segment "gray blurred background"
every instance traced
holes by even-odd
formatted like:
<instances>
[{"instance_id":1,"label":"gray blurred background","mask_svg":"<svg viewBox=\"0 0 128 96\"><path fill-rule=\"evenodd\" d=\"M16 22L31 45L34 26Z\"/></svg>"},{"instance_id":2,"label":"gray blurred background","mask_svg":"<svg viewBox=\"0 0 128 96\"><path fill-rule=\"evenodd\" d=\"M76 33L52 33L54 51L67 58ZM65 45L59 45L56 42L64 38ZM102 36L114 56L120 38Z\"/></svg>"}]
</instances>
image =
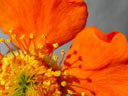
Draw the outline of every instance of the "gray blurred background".
<instances>
[{"instance_id":1,"label":"gray blurred background","mask_svg":"<svg viewBox=\"0 0 128 96\"><path fill-rule=\"evenodd\" d=\"M128 0L85 0L85 2L86 2L88 6L88 10L89 14L87 25L86 27L89 26L95 26L101 30L106 33L113 31L119 31L123 33L128 37L128 31L127 33L128 27L128 18L127 20L128 16ZM60 56L60 51L61 49L65 49L66 53L69 47L72 42L72 41L68 43L64 45L55 51L55 54ZM3 54L4 54L9 50L6 47L1 44L0 45L0 49ZM0 34L0 38L3 37L7 38L9 36L4 35L1 31Z\"/></svg>"}]
</instances>

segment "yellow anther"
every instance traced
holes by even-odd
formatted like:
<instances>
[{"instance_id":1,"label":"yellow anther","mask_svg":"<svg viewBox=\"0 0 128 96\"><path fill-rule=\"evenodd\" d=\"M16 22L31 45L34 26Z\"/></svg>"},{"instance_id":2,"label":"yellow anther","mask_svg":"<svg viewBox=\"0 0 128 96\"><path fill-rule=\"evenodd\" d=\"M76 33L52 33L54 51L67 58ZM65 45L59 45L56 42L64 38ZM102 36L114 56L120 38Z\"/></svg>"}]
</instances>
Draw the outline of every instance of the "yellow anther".
<instances>
[{"instance_id":1,"label":"yellow anther","mask_svg":"<svg viewBox=\"0 0 128 96\"><path fill-rule=\"evenodd\" d=\"M57 90L56 89L56 94L59 94L56 96L60 96L61 92Z\"/></svg>"},{"instance_id":2,"label":"yellow anther","mask_svg":"<svg viewBox=\"0 0 128 96\"><path fill-rule=\"evenodd\" d=\"M53 69L48 69L46 73L45 72L45 76L50 77L53 75L52 71L51 70Z\"/></svg>"},{"instance_id":3,"label":"yellow anther","mask_svg":"<svg viewBox=\"0 0 128 96\"><path fill-rule=\"evenodd\" d=\"M15 41L16 37L16 34L13 34L12 36L12 40L13 38Z\"/></svg>"},{"instance_id":4,"label":"yellow anther","mask_svg":"<svg viewBox=\"0 0 128 96\"><path fill-rule=\"evenodd\" d=\"M58 77L61 76L61 71L55 71L54 74L54 76Z\"/></svg>"},{"instance_id":5,"label":"yellow anther","mask_svg":"<svg viewBox=\"0 0 128 96\"><path fill-rule=\"evenodd\" d=\"M4 42L4 38L0 38L0 42L3 43Z\"/></svg>"},{"instance_id":6,"label":"yellow anther","mask_svg":"<svg viewBox=\"0 0 128 96\"><path fill-rule=\"evenodd\" d=\"M8 32L11 34L13 32L13 28L11 28L11 30L10 28Z\"/></svg>"},{"instance_id":7,"label":"yellow anther","mask_svg":"<svg viewBox=\"0 0 128 96\"><path fill-rule=\"evenodd\" d=\"M5 86L5 89L9 89L9 86Z\"/></svg>"},{"instance_id":8,"label":"yellow anther","mask_svg":"<svg viewBox=\"0 0 128 96\"><path fill-rule=\"evenodd\" d=\"M5 80L1 80L1 85L4 85L5 84Z\"/></svg>"},{"instance_id":9,"label":"yellow anther","mask_svg":"<svg viewBox=\"0 0 128 96\"><path fill-rule=\"evenodd\" d=\"M39 58L40 58L44 59L45 57L45 55L41 53L39 53Z\"/></svg>"},{"instance_id":10,"label":"yellow anther","mask_svg":"<svg viewBox=\"0 0 128 96\"><path fill-rule=\"evenodd\" d=\"M53 75L52 73L48 72L49 73L45 73L45 76L50 77Z\"/></svg>"},{"instance_id":11,"label":"yellow anther","mask_svg":"<svg viewBox=\"0 0 128 96\"><path fill-rule=\"evenodd\" d=\"M48 86L52 83L49 81L45 81L44 80L43 85Z\"/></svg>"},{"instance_id":12,"label":"yellow anther","mask_svg":"<svg viewBox=\"0 0 128 96\"><path fill-rule=\"evenodd\" d=\"M61 49L61 54L64 55L65 53L64 48L62 51Z\"/></svg>"},{"instance_id":13,"label":"yellow anther","mask_svg":"<svg viewBox=\"0 0 128 96\"><path fill-rule=\"evenodd\" d=\"M68 91L67 89L68 94L72 95L74 93L72 91L68 89Z\"/></svg>"},{"instance_id":14,"label":"yellow anther","mask_svg":"<svg viewBox=\"0 0 128 96\"><path fill-rule=\"evenodd\" d=\"M34 39L34 34L30 34L30 39Z\"/></svg>"},{"instance_id":15,"label":"yellow anther","mask_svg":"<svg viewBox=\"0 0 128 96\"><path fill-rule=\"evenodd\" d=\"M63 75L68 75L69 72L66 70L63 72Z\"/></svg>"},{"instance_id":16,"label":"yellow anther","mask_svg":"<svg viewBox=\"0 0 128 96\"><path fill-rule=\"evenodd\" d=\"M58 43L54 43L53 46L55 49L59 47L59 44Z\"/></svg>"},{"instance_id":17,"label":"yellow anther","mask_svg":"<svg viewBox=\"0 0 128 96\"><path fill-rule=\"evenodd\" d=\"M82 91L81 96L85 96L85 92L83 92Z\"/></svg>"},{"instance_id":18,"label":"yellow anther","mask_svg":"<svg viewBox=\"0 0 128 96\"><path fill-rule=\"evenodd\" d=\"M11 43L12 42L10 38L8 38L7 41L9 43Z\"/></svg>"},{"instance_id":19,"label":"yellow anther","mask_svg":"<svg viewBox=\"0 0 128 96\"><path fill-rule=\"evenodd\" d=\"M42 36L43 41L44 40L46 40L46 35L44 33Z\"/></svg>"},{"instance_id":20,"label":"yellow anther","mask_svg":"<svg viewBox=\"0 0 128 96\"><path fill-rule=\"evenodd\" d=\"M56 62L58 60L58 56L53 56L53 58Z\"/></svg>"},{"instance_id":21,"label":"yellow anther","mask_svg":"<svg viewBox=\"0 0 128 96\"><path fill-rule=\"evenodd\" d=\"M30 50L30 54L32 55L36 55L35 51L34 50Z\"/></svg>"},{"instance_id":22,"label":"yellow anther","mask_svg":"<svg viewBox=\"0 0 128 96\"><path fill-rule=\"evenodd\" d=\"M61 86L65 87L67 85L66 81L62 81L61 84Z\"/></svg>"},{"instance_id":23,"label":"yellow anther","mask_svg":"<svg viewBox=\"0 0 128 96\"><path fill-rule=\"evenodd\" d=\"M22 36L18 39L23 40L25 38L25 34L21 35Z\"/></svg>"},{"instance_id":24,"label":"yellow anther","mask_svg":"<svg viewBox=\"0 0 128 96\"><path fill-rule=\"evenodd\" d=\"M43 44L39 43L37 47L39 48L37 49L42 49L43 48Z\"/></svg>"},{"instance_id":25,"label":"yellow anther","mask_svg":"<svg viewBox=\"0 0 128 96\"><path fill-rule=\"evenodd\" d=\"M47 72L51 72L53 70L51 68L47 70Z\"/></svg>"}]
</instances>

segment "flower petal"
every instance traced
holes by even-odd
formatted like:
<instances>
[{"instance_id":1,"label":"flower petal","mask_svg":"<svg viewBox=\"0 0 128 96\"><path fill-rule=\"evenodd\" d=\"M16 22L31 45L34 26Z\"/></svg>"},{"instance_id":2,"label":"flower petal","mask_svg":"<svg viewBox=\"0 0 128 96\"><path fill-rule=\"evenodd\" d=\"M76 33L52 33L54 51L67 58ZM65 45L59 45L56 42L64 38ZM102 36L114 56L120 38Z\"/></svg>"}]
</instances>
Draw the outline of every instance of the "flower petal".
<instances>
[{"instance_id":1,"label":"flower petal","mask_svg":"<svg viewBox=\"0 0 128 96\"><path fill-rule=\"evenodd\" d=\"M69 65L73 67L73 66L77 66L81 64L82 68L87 69L91 69L102 68L110 64L118 62L123 62L127 60L128 58L128 47L127 40L123 34L118 32L112 32L108 34L105 34L103 33L95 27L88 27L77 35L71 47L68 52L66 62L64 63L69 63Z\"/></svg>"},{"instance_id":2,"label":"flower petal","mask_svg":"<svg viewBox=\"0 0 128 96\"><path fill-rule=\"evenodd\" d=\"M95 91L97 95L98 96L111 96L109 95L114 96L127 96L128 94L128 90L127 92L128 86L128 81L127 83L128 79L128 63L126 64L118 64L114 66L109 66L109 67L102 70L94 71L89 77L91 80L92 78L92 85L91 85Z\"/></svg>"},{"instance_id":3,"label":"flower petal","mask_svg":"<svg viewBox=\"0 0 128 96\"><path fill-rule=\"evenodd\" d=\"M79 84L78 82L74 82L72 86L71 87L78 93L84 92L87 94L85 95L92 96L127 96L128 94L128 90L127 92L128 86L128 73L127 75L128 71L128 64L125 64L121 63L123 64L118 64L113 66L109 66L103 69L92 71L88 71L76 70L76 69L73 71L72 72L70 71L71 74L69 75L76 76L79 80Z\"/></svg>"},{"instance_id":4,"label":"flower petal","mask_svg":"<svg viewBox=\"0 0 128 96\"><path fill-rule=\"evenodd\" d=\"M65 43L74 38L75 35L83 29L86 23L87 15L87 7L83 0L76 0L78 1L72 0L10 0L1 0L0 3L0 27L5 33L9 33L9 30L13 28L13 34L15 34L18 36L22 36L20 35L26 34L26 41L28 41L29 35L33 32L36 38L36 42L41 42L41 35L44 34L47 36L47 40L46 42L50 44L58 42L56 43L59 43L61 45Z\"/></svg>"},{"instance_id":5,"label":"flower petal","mask_svg":"<svg viewBox=\"0 0 128 96\"><path fill-rule=\"evenodd\" d=\"M121 91L120 94L125 94L126 91L120 88L127 88L126 83L122 83L126 81L127 81L128 77L127 72L128 70L127 70L128 65L124 65L123 63L128 63L127 61L128 59L128 47L127 40L123 34L118 32L112 32L108 34L105 34L103 33L95 27L90 27L88 28L87 28L78 34L74 40L72 45L68 52L65 62L63 66L63 70L68 70L70 75L74 77L76 82L73 82L73 85L71 86L75 91L80 93L85 91L90 96L94 96L96 95L94 94L99 94L95 96L110 96L117 96L117 93L115 92L120 92L115 90L116 89ZM120 83L114 90L114 86L115 87L117 83L116 84L112 82L118 82L120 82ZM112 89L111 83L115 84L115 86L114 85ZM112 79L108 76L113 76L113 78ZM123 71L124 68L126 68L126 70L124 71ZM107 81L109 85L107 87ZM106 95L106 89L108 94ZM120 95L123 96L128 96L126 95ZM123 72L125 72L127 73L122 74L124 73ZM98 79L98 83L96 82ZM115 91L114 92L114 93L111 92ZM120 80L118 81L115 80ZM106 83L101 83L104 82ZM110 91L110 95L109 93Z\"/></svg>"}]
</instances>

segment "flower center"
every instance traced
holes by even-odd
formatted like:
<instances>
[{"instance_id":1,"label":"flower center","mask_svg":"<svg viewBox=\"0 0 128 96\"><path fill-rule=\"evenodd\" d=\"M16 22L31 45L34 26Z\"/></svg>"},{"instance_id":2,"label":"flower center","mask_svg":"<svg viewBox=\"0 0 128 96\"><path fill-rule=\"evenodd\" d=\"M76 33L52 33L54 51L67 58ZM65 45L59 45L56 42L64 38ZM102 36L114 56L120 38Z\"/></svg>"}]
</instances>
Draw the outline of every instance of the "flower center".
<instances>
[{"instance_id":1,"label":"flower center","mask_svg":"<svg viewBox=\"0 0 128 96\"><path fill-rule=\"evenodd\" d=\"M73 92L73 90L71 87L74 81L73 81L75 78L69 75L67 70L61 70L61 66L64 59L65 54L64 50L61 50L62 58L58 64L58 56L53 56L54 51L59 46L58 43L54 43L53 46L52 51L51 49L50 54L48 54L46 44L46 36L44 35L42 35L43 43L35 44L35 38L33 34L30 34L29 40L30 41L26 42L24 33L19 39L15 34L12 34L12 30L9 30L11 35L11 39L7 39L7 42L11 44L16 50L17 51L14 51L11 49L3 38L0 39L0 42L7 46L7 47L10 51L10 53L5 56L3 56L0 52L0 96L66 96L66 94L82 96L85 96L85 92L79 93ZM16 41L19 46L20 50L19 50L13 42L13 40ZM33 45L32 49L30 49L31 44Z\"/></svg>"},{"instance_id":2,"label":"flower center","mask_svg":"<svg viewBox=\"0 0 128 96\"><path fill-rule=\"evenodd\" d=\"M12 39L7 39L7 42L11 44L16 48L16 51L13 51L8 45L2 37L0 40L0 42L7 46L10 51L10 53L5 56L4 57L1 53L0 64L0 96L61 96L62 94L62 87L66 86L66 82L60 80L64 72L62 72L60 67L64 58L64 50L61 51L62 57L62 59L58 65L58 56L53 56L53 55L54 50L58 47L58 43L53 44L53 49L50 54L50 55L47 54L45 44L46 35L42 35L44 42L43 44L38 44L38 46L35 45L34 36L33 34L30 34L29 41L25 46L25 41L24 39L25 35L23 35L19 38L17 38L15 34L12 35ZM16 40L20 46L19 46L21 50L18 50L18 49L14 43L11 41ZM33 49L29 49L29 47L32 42L34 46L34 48ZM21 43L22 39L24 42L24 44Z\"/></svg>"},{"instance_id":3,"label":"flower center","mask_svg":"<svg viewBox=\"0 0 128 96\"><path fill-rule=\"evenodd\" d=\"M52 67L47 66L46 63L43 62L38 60L33 56L27 55L20 55L15 57L13 56L5 56L2 60L2 64L0 78L0 84L2 87L3 88L0 94L3 96L3 95L16 96L61 96L61 88L60 90L61 84L59 84L58 79L61 75L62 74L60 70L56 70L54 71Z\"/></svg>"}]
</instances>

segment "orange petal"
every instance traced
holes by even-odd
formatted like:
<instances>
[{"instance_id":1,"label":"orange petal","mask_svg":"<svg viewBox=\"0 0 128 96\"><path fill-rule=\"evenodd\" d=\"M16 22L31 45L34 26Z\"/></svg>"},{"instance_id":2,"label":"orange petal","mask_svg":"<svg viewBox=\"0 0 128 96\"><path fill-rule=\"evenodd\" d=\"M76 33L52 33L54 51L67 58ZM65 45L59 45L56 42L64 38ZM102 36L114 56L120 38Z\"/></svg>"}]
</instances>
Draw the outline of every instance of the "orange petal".
<instances>
[{"instance_id":1,"label":"orange petal","mask_svg":"<svg viewBox=\"0 0 128 96\"><path fill-rule=\"evenodd\" d=\"M70 64L69 65L73 67L76 66L80 65L85 69L91 69L102 68L110 64L118 62L122 62L126 61L127 58L128 60L128 47L127 40L123 34L118 32L112 32L108 34L105 34L95 27L88 27L77 35L71 47L68 52L66 62Z\"/></svg>"},{"instance_id":2,"label":"orange petal","mask_svg":"<svg viewBox=\"0 0 128 96\"><path fill-rule=\"evenodd\" d=\"M95 96L128 96L128 90L127 92L128 86L128 64L116 64L118 65L110 66L107 68L100 70L98 70L91 73L93 74L90 74L89 78L92 79L91 85L97 95Z\"/></svg>"},{"instance_id":3,"label":"orange petal","mask_svg":"<svg viewBox=\"0 0 128 96\"><path fill-rule=\"evenodd\" d=\"M10 32L8 32L12 27L13 29L13 34L17 34L15 35L20 36L23 34L26 34L26 41L28 41L29 35L33 32L36 38L36 43L39 42L41 42L41 35L44 34L47 36L47 40L46 42L50 44L57 42L60 46L61 45L65 43L74 38L75 35L83 29L86 23L87 15L87 7L83 0L76 0L78 1L72 0L1 0L0 3L0 28L2 28L3 32L8 33Z\"/></svg>"},{"instance_id":4,"label":"orange petal","mask_svg":"<svg viewBox=\"0 0 128 96\"><path fill-rule=\"evenodd\" d=\"M91 95L88 96L94 96L96 90L93 89L96 89L92 85L93 80L97 79L96 78L102 81L102 77L103 79L107 74L102 73L102 71L100 73L100 70L106 70L105 72L108 70L108 75L112 75L111 74L108 69L106 69L107 67L109 68L110 64L112 66L122 66L118 68L126 68L124 67L126 66L120 65L123 61L124 62L126 63L128 59L128 48L127 41L125 37L122 33L116 32L112 32L108 34L105 34L99 30L95 27L90 27L88 28L87 28L78 34L73 42L72 46L71 47L68 52L66 60L63 66L63 70L68 70L70 75L73 76L75 76L77 80L73 83L72 88L74 88L75 91L80 92L86 91L86 92ZM98 72L97 73L99 77L97 77L92 73L97 74L94 72ZM110 95L101 94L103 95L97 95L100 96L108 96ZM109 90L109 89L107 86L103 89L105 93L105 88ZM99 85L101 88L101 92L103 86L101 86ZM118 96L116 95L110 94L112 95L111 96ZM114 70L116 69L112 69L114 75ZM124 73L122 71L121 75L119 74L120 76ZM90 77L91 74L94 77ZM122 79L118 77L117 77L117 79ZM114 82L114 80L113 80L109 82ZM98 85L96 85L97 89L98 88ZM107 92L110 92L111 94L111 90ZM116 68L118 67L114 67L112 68ZM122 96L126 96L128 95L124 95ZM97 69L99 71L96 71ZM100 91L99 89L98 91ZM107 81L107 78L106 79ZM103 81L104 83L104 80ZM94 83L95 85L95 82ZM101 83L102 85L102 82ZM123 86L122 87L123 89Z\"/></svg>"},{"instance_id":5,"label":"orange petal","mask_svg":"<svg viewBox=\"0 0 128 96\"><path fill-rule=\"evenodd\" d=\"M128 86L128 64L125 64L121 63L123 64L118 64L113 66L109 66L103 69L92 71L89 72L89 71L76 70L76 69L73 71L72 72L70 75L75 76L78 78L79 82L78 84L78 82L74 82L72 86L71 86L77 93L86 92L84 93L88 96L128 96L128 90L127 92Z\"/></svg>"}]
</instances>

